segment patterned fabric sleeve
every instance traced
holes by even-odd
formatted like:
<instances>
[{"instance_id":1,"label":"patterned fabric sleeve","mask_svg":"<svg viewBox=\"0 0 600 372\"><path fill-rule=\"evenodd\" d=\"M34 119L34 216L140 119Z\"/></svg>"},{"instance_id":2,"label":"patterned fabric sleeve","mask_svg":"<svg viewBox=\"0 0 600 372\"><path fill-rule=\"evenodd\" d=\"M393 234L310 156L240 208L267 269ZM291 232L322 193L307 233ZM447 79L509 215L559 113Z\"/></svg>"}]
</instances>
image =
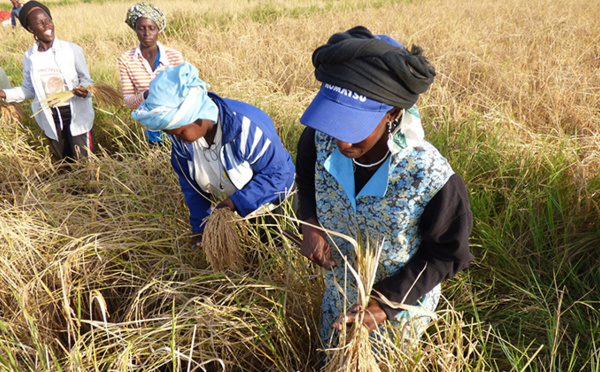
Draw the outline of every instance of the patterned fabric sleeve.
<instances>
[{"instance_id":1,"label":"patterned fabric sleeve","mask_svg":"<svg viewBox=\"0 0 600 372\"><path fill-rule=\"evenodd\" d=\"M174 65L173 66L182 64L184 63L184 59L182 53L174 49L169 48L165 48L166 50L166 54L167 54L170 65Z\"/></svg>"}]
</instances>

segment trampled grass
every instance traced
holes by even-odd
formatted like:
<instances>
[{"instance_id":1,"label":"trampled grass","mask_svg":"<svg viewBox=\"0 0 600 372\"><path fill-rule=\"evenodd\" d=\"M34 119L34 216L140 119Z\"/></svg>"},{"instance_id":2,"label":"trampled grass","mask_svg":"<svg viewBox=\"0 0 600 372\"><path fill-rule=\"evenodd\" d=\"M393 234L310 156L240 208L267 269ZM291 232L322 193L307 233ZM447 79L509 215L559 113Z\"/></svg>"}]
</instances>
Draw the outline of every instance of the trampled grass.
<instances>
[{"instance_id":1,"label":"trampled grass","mask_svg":"<svg viewBox=\"0 0 600 372\"><path fill-rule=\"evenodd\" d=\"M418 1L205 1L155 1L169 17L161 42L182 52L216 93L256 104L273 117L285 146L293 154L302 127L297 120L319 87L312 74L311 52L332 34L362 23L376 33L387 33L406 45L421 45L438 72L434 85L419 101L427 138L441 150L468 185L475 224L471 242L476 261L465 271L443 285L445 300L421 345L397 361L398 371L600 371L600 248L599 55L597 24L600 3L585 1ZM309 371L318 369L318 330L321 287L320 271L304 260L287 239L279 238L279 226L264 227L273 235L266 245L253 236L254 270L238 274L213 272L201 251L190 249L186 208L169 161L168 149L148 149L140 128L123 108L97 107L94 134L99 145L94 162L69 166L55 163L32 118L0 127L0 369L12 371L177 370L238 371ZM123 23L130 1L49 1L58 38L82 45L93 80L119 88L117 56L136 45L135 34ZM0 61L15 87L21 83L22 55L34 42L25 30L2 29ZM287 220L285 229L297 228Z\"/></svg>"}]
</instances>

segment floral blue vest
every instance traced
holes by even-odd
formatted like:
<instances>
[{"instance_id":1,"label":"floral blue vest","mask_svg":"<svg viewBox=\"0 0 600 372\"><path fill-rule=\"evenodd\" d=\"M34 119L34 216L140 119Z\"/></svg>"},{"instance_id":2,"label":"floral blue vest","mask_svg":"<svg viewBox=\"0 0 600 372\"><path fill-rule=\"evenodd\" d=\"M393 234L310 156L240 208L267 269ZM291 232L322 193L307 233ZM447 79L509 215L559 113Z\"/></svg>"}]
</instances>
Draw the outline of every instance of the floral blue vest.
<instances>
[{"instance_id":1,"label":"floral blue vest","mask_svg":"<svg viewBox=\"0 0 600 372\"><path fill-rule=\"evenodd\" d=\"M316 201L318 219L324 228L348 235L356 239L368 237L370 244L379 244L384 240L375 282L379 281L396 273L416 253L421 241L418 225L425 206L444 185L454 172L448 162L433 145L423 140L414 146L402 148L390 155L359 193L355 195L353 161L341 154L333 138L320 132L315 133L317 156L315 175ZM322 303L323 319L321 331L322 340L327 343L331 336L332 323L338 319L357 298L353 277L345 267L341 255L345 255L351 265L356 268L354 248L344 238L329 236L333 260L338 263L337 267L325 274L326 287ZM402 311L390 323L399 325L406 316ZM346 297L337 289L334 280L344 289ZM436 299L433 309L438 304Z\"/></svg>"}]
</instances>

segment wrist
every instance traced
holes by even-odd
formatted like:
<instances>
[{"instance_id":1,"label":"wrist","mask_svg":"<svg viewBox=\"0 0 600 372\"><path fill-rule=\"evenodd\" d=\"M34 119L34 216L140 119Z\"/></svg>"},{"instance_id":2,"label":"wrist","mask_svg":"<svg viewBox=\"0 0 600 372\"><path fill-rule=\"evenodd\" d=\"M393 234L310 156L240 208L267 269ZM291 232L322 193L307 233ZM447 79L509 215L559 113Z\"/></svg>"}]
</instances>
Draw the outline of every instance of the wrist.
<instances>
[{"instance_id":1,"label":"wrist","mask_svg":"<svg viewBox=\"0 0 600 372\"><path fill-rule=\"evenodd\" d=\"M318 227L319 225L319 223L316 217L310 217L303 220L306 223L301 224L301 229L303 233L311 229L315 229L317 225Z\"/></svg>"},{"instance_id":2,"label":"wrist","mask_svg":"<svg viewBox=\"0 0 600 372\"><path fill-rule=\"evenodd\" d=\"M374 319L376 321L377 325L381 324L382 322L388 319L388 318L386 313L380 305L378 301L371 299L368 304L367 310L371 315Z\"/></svg>"}]
</instances>

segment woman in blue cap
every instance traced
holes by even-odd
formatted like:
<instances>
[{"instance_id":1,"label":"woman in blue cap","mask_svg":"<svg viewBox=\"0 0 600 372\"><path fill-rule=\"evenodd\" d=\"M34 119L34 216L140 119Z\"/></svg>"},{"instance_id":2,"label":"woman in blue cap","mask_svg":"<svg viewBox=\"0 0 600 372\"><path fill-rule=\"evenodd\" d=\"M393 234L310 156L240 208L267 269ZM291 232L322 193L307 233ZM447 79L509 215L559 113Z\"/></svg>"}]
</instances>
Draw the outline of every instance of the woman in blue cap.
<instances>
[{"instance_id":1,"label":"woman in blue cap","mask_svg":"<svg viewBox=\"0 0 600 372\"><path fill-rule=\"evenodd\" d=\"M190 221L193 234L192 243L196 245L200 244L203 229L203 221L211 212L211 197L221 200L215 208L228 208L244 217L265 206L274 205L287 197L293 187L295 168L290 155L284 148L268 115L256 107L246 103L221 97L207 90L207 84L199 78L197 69L187 62L177 66L169 66L151 81L148 96L132 116L148 129L167 133L172 141L171 163L179 177L180 185L190 212Z\"/></svg>"},{"instance_id":2,"label":"woman in blue cap","mask_svg":"<svg viewBox=\"0 0 600 372\"><path fill-rule=\"evenodd\" d=\"M325 289L322 305L323 318L320 336L327 347L337 338L334 329L343 330L341 323L353 323L359 311L367 311L362 323L370 332L383 325L410 331L403 336L418 338L430 320L390 305L395 303L419 306L431 312L436 308L440 294L440 283L456 274L472 261L468 240L472 227L472 217L465 184L435 147L425 140L419 114L415 104L419 95L427 90L433 80L435 72L416 46L409 52L391 38L381 35L376 36L364 27L359 26L342 33L335 34L312 54L316 78L322 82L321 88L299 121L307 126L298 144L297 177L301 218L310 224L302 226L303 236L301 253L325 268ZM369 237L371 244L383 244L373 292L367 310L353 305L357 298L355 285L349 280L352 276L343 262L343 255L351 263L355 263L355 249L344 239L326 235L320 227L359 239ZM347 288L342 295L337 288Z\"/></svg>"}]
</instances>

